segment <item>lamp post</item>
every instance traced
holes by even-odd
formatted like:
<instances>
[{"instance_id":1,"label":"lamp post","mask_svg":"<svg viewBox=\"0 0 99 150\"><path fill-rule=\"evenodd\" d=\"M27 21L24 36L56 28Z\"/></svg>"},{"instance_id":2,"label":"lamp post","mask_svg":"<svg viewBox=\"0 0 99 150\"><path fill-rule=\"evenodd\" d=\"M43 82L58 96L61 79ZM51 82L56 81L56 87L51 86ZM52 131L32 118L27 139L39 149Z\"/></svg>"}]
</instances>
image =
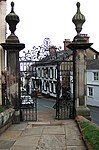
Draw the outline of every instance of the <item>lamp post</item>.
<instances>
[{"instance_id":1,"label":"lamp post","mask_svg":"<svg viewBox=\"0 0 99 150\"><path fill-rule=\"evenodd\" d=\"M9 97L14 109L15 109L15 113L13 122L15 123L19 123L20 121L20 83L19 68L20 70L19 61L19 51L23 49L25 46L25 44L21 43L20 43L18 38L15 34L16 26L19 22L20 21L18 16L15 14L14 9L14 2L11 2L11 12L7 15L5 19L8 24L9 24L9 28L11 32L11 34L7 37L6 42L7 43L2 43L1 45L6 51L7 49L7 72L8 72L11 79L10 84L9 82L9 87L6 88L9 89L10 89L9 92L10 97Z\"/></svg>"},{"instance_id":2,"label":"lamp post","mask_svg":"<svg viewBox=\"0 0 99 150\"><path fill-rule=\"evenodd\" d=\"M89 119L90 119L90 111L87 107L86 100L86 75L85 77L86 69L86 49L91 48L89 47L93 44L91 43L87 43L85 39L84 40L84 36L83 38L80 33L82 29L82 27L85 21L85 16L81 13L80 8L80 4L81 3L77 2L77 11L72 20L72 21L75 25L77 34L74 38L72 43L67 46L69 48L72 50L73 50L73 91L74 99L73 103L74 111L74 116L75 114L77 115L81 115Z\"/></svg>"}]
</instances>

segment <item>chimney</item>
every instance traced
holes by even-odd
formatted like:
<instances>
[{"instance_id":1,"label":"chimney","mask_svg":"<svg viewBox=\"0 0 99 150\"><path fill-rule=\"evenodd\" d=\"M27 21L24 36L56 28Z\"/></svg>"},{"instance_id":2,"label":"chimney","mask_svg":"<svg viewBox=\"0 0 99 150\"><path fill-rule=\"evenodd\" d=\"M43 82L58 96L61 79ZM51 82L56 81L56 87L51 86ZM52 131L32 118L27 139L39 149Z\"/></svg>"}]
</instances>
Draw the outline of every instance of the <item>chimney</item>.
<instances>
[{"instance_id":1,"label":"chimney","mask_svg":"<svg viewBox=\"0 0 99 150\"><path fill-rule=\"evenodd\" d=\"M49 51L51 58L56 58L57 56L56 57L57 53L57 51L56 53L57 47L53 45L49 47Z\"/></svg>"},{"instance_id":2,"label":"chimney","mask_svg":"<svg viewBox=\"0 0 99 150\"><path fill-rule=\"evenodd\" d=\"M69 48L66 47L71 43L70 39L66 39L63 41L64 45L64 50L68 50Z\"/></svg>"}]
</instances>

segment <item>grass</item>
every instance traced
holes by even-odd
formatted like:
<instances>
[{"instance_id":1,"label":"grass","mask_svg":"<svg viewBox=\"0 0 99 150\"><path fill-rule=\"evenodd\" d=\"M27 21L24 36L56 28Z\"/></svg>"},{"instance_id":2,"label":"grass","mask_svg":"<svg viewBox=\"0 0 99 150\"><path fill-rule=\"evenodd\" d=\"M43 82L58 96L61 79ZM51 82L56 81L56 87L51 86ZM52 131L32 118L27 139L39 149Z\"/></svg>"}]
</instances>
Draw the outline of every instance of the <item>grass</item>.
<instances>
[{"instance_id":1,"label":"grass","mask_svg":"<svg viewBox=\"0 0 99 150\"><path fill-rule=\"evenodd\" d=\"M86 119L83 118L85 117L79 116L77 119L77 121L79 125L84 139L87 144L90 148L92 150L99 150L99 127L95 125L95 124L90 121Z\"/></svg>"},{"instance_id":2,"label":"grass","mask_svg":"<svg viewBox=\"0 0 99 150\"><path fill-rule=\"evenodd\" d=\"M0 113L4 111L6 109L4 107L0 105Z\"/></svg>"}]
</instances>

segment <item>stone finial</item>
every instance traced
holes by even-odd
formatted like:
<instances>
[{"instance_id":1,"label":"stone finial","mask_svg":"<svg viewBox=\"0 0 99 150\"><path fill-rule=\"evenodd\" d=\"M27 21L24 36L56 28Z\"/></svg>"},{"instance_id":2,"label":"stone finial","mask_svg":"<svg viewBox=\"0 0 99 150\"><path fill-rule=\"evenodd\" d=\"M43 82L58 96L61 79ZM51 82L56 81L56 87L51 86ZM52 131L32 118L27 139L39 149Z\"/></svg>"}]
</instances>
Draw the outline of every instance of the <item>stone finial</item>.
<instances>
[{"instance_id":1,"label":"stone finial","mask_svg":"<svg viewBox=\"0 0 99 150\"><path fill-rule=\"evenodd\" d=\"M20 21L19 17L15 14L14 9L14 2L11 2L11 12L7 15L5 19L6 21L9 25L9 30L10 30L13 35L16 29L16 26L19 22Z\"/></svg>"},{"instance_id":2,"label":"stone finial","mask_svg":"<svg viewBox=\"0 0 99 150\"><path fill-rule=\"evenodd\" d=\"M82 29L82 25L84 24L85 20L85 16L81 13L80 8L80 3L78 1L76 5L77 5L77 11L73 18L72 19L73 24L74 23L76 28L75 28L77 32L77 34L81 34L80 33Z\"/></svg>"},{"instance_id":3,"label":"stone finial","mask_svg":"<svg viewBox=\"0 0 99 150\"><path fill-rule=\"evenodd\" d=\"M11 2L11 13L14 13L14 2Z\"/></svg>"}]
</instances>

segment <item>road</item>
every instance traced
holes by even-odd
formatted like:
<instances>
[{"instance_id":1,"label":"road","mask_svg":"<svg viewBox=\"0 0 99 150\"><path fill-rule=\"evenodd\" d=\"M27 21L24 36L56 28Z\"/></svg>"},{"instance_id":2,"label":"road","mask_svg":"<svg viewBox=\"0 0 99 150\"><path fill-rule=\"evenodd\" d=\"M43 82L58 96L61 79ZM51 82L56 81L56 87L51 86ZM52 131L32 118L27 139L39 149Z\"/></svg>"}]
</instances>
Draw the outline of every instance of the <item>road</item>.
<instances>
[{"instance_id":1,"label":"road","mask_svg":"<svg viewBox=\"0 0 99 150\"><path fill-rule=\"evenodd\" d=\"M56 113L56 111L53 107L55 103L55 100L48 98L38 98L37 100L37 104L38 116L37 114L38 118L37 116L39 122L40 121L50 121L54 119L55 119Z\"/></svg>"},{"instance_id":2,"label":"road","mask_svg":"<svg viewBox=\"0 0 99 150\"><path fill-rule=\"evenodd\" d=\"M45 116L45 119L50 120L51 118L55 118L56 114L55 108L54 110L53 107L55 103L55 99L45 98L38 98L37 102L38 104L38 118L41 119L39 118L44 118ZM90 108L92 121L93 122L99 126L99 107L97 107L87 106Z\"/></svg>"},{"instance_id":3,"label":"road","mask_svg":"<svg viewBox=\"0 0 99 150\"><path fill-rule=\"evenodd\" d=\"M39 98L37 99L38 107L38 111L42 111L53 110L53 107L56 101L54 100L56 99L46 98Z\"/></svg>"},{"instance_id":4,"label":"road","mask_svg":"<svg viewBox=\"0 0 99 150\"><path fill-rule=\"evenodd\" d=\"M99 107L89 106L88 106L90 109L92 122L93 122L99 126Z\"/></svg>"}]
</instances>

